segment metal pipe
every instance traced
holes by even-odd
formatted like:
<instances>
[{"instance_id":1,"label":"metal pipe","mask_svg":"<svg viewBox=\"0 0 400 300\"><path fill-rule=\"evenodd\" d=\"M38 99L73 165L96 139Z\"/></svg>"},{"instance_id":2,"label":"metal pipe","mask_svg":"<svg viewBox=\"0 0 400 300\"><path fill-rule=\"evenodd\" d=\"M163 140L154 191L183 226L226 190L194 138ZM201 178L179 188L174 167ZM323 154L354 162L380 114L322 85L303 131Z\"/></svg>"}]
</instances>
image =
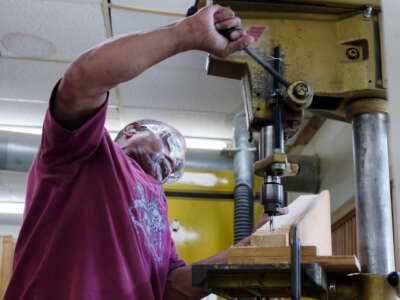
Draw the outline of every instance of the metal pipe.
<instances>
[{"instance_id":1,"label":"metal pipe","mask_svg":"<svg viewBox=\"0 0 400 300\"><path fill-rule=\"evenodd\" d=\"M382 274L386 274L394 270L394 251L389 173L387 134L387 118L386 114L378 112L370 112L357 115L353 117L353 148L356 177L355 191L356 197L356 206L358 245L358 254L361 264L362 272L367 273Z\"/></svg>"},{"instance_id":2,"label":"metal pipe","mask_svg":"<svg viewBox=\"0 0 400 300\"><path fill-rule=\"evenodd\" d=\"M234 156L233 162L236 184L245 184L249 187L252 188L254 184L253 181L254 146L249 142L249 132L247 131L246 118L244 113L237 113L234 118L234 145L237 150Z\"/></svg>"},{"instance_id":3,"label":"metal pipe","mask_svg":"<svg viewBox=\"0 0 400 300\"><path fill-rule=\"evenodd\" d=\"M293 226L293 239L291 243L291 266L290 264L291 272L290 276L291 286L291 300L300 300L301 294L301 250L300 239L299 241L297 226Z\"/></svg>"},{"instance_id":4,"label":"metal pipe","mask_svg":"<svg viewBox=\"0 0 400 300\"><path fill-rule=\"evenodd\" d=\"M28 171L37 152L40 142L41 136L27 133L18 133L6 131L0 131L0 170L7 170L11 171L24 172ZM222 155L220 150L192 149L188 149L186 155L186 162L185 167L189 169L223 170L229 171L233 171L233 160L225 155Z\"/></svg>"},{"instance_id":5,"label":"metal pipe","mask_svg":"<svg viewBox=\"0 0 400 300\"><path fill-rule=\"evenodd\" d=\"M253 171L254 155L253 146L249 141L249 134L247 130L246 119L244 113L239 113L235 115L234 122L234 138L235 148L238 149L235 154L233 163L234 167L235 183L235 209L234 230L235 242L236 242L251 234L253 227L253 185L254 187Z\"/></svg>"},{"instance_id":6,"label":"metal pipe","mask_svg":"<svg viewBox=\"0 0 400 300\"><path fill-rule=\"evenodd\" d=\"M275 78L286 87L290 87L290 82L286 79L277 71L269 64L252 48L248 46L246 46L245 48L244 46L244 51L251 57L255 60L266 70ZM279 60L280 59L276 57L276 59L278 59Z\"/></svg>"},{"instance_id":7,"label":"metal pipe","mask_svg":"<svg viewBox=\"0 0 400 300\"><path fill-rule=\"evenodd\" d=\"M38 135L19 133L3 131L0 131L0 169L4 170L21 171L27 171L29 168L35 156L39 146L40 142L40 136Z\"/></svg>"},{"instance_id":8,"label":"metal pipe","mask_svg":"<svg viewBox=\"0 0 400 300\"><path fill-rule=\"evenodd\" d=\"M274 146L274 142L273 144L274 138L274 129L272 125L268 125L261 128L259 138L259 160L260 160L264 159L273 154Z\"/></svg>"}]
</instances>

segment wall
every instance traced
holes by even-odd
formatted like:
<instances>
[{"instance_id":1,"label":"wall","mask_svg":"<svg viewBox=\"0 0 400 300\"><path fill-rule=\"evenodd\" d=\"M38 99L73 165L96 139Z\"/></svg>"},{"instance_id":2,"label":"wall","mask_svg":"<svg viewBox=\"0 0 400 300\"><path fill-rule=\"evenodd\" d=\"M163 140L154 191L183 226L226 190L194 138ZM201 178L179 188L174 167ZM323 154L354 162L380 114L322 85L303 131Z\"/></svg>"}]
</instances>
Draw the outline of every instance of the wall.
<instances>
[{"instance_id":1,"label":"wall","mask_svg":"<svg viewBox=\"0 0 400 300\"><path fill-rule=\"evenodd\" d=\"M383 10L384 44L387 65L388 89L388 93L390 120L390 136L391 164L391 168L393 176L394 210L395 216L394 220L395 238L395 242L397 250L396 259L397 257L396 266L398 270L400 267L400 229L400 199L400 138L400 83L400 43L398 42L400 38L400 1L396 0L382 0L382 6Z\"/></svg>"},{"instance_id":2,"label":"wall","mask_svg":"<svg viewBox=\"0 0 400 300\"><path fill-rule=\"evenodd\" d=\"M353 163L352 140L352 128L351 124L343 122L331 120L326 120L318 132L317 132L308 145L303 148L297 148L292 151L299 154L310 155L318 155L321 163L320 177L321 183L320 190L329 190L331 197L331 211L334 211L354 195L354 180ZM296 198L299 194L290 193L289 200Z\"/></svg>"}]
</instances>

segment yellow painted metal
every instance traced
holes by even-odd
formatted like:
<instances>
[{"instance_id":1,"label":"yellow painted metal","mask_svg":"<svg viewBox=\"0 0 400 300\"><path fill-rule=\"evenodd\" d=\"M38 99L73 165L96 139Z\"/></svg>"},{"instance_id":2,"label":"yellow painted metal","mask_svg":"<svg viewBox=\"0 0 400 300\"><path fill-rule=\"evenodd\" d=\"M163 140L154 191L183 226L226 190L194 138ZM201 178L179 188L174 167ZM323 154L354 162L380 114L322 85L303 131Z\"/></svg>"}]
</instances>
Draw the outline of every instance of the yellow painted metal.
<instances>
[{"instance_id":1,"label":"yellow painted metal","mask_svg":"<svg viewBox=\"0 0 400 300\"><path fill-rule=\"evenodd\" d=\"M302 80L312 83L316 94L338 94L353 90L375 88L375 61L373 55L375 51L373 28L372 20L365 20L361 13L353 16L338 20L293 19L293 15L289 14L286 19L281 16L264 19L255 18L242 20L244 29L253 26L266 26L266 33L252 46L263 51L267 55L272 52L272 47L279 44L283 51L285 70L285 75L289 81ZM261 68L250 58L242 54L241 57L233 56L229 59L246 61L251 69L257 69ZM346 49L353 47L361 52L359 59L351 60L346 57Z\"/></svg>"},{"instance_id":2,"label":"yellow painted metal","mask_svg":"<svg viewBox=\"0 0 400 300\"><path fill-rule=\"evenodd\" d=\"M179 221L181 227L177 232L173 232L174 238L179 255L188 263L192 263L210 256L217 253L222 250L228 248L233 242L233 200L209 199L178 198L168 197L170 223L175 220Z\"/></svg>"},{"instance_id":3,"label":"yellow painted metal","mask_svg":"<svg viewBox=\"0 0 400 300\"><path fill-rule=\"evenodd\" d=\"M261 176L265 176L271 168L272 164L279 163L285 164L287 161L287 157L285 153L273 153L273 154L264 159L256 161L254 164L254 171L256 175Z\"/></svg>"},{"instance_id":4,"label":"yellow painted metal","mask_svg":"<svg viewBox=\"0 0 400 300\"><path fill-rule=\"evenodd\" d=\"M363 10L366 4L370 4L379 8L379 1L367 2L357 7L360 1L345 0L341 1L307 1L275 2L267 1L263 3L265 9L270 6L271 10L257 10L259 3L248 1L240 1L234 2L220 0L214 2L224 5L237 5L237 13L242 19L242 28L249 29L255 26L265 27L265 31L252 46L259 51L264 58L272 62L271 54L274 46L280 45L284 63L284 76L291 82L298 80L307 81L314 89L315 101L330 101L337 98L337 107L328 109L333 118L345 120L345 112L342 104L352 99L358 98L374 97L385 98L383 75L381 68L379 46L379 40L376 29L379 24L380 14L365 18ZM251 121L260 122L257 118L268 116L268 104L262 104L262 95L269 94L263 68L244 52L239 52L222 61L215 57L210 58L209 70L210 74L228 77L240 78L251 83L243 85L246 109ZM308 6L320 3L322 7L334 6L338 8L348 5L352 6L352 10L326 13L313 12ZM288 11L287 7L296 3L297 11ZM322 113L327 109L319 107Z\"/></svg>"},{"instance_id":5,"label":"yellow painted metal","mask_svg":"<svg viewBox=\"0 0 400 300\"><path fill-rule=\"evenodd\" d=\"M172 185L164 185L166 192L178 192L183 193L184 197L177 197L167 196L169 208L169 221L171 225L174 220L179 221L180 227L176 232L172 231L178 252L181 258L190 263L198 261L225 249L233 244L234 218L234 203L233 199L234 181L234 173L231 171L216 171L194 170L192 169L184 172L191 173L190 178L194 178L196 174L207 175L194 184L189 181L178 182ZM191 197L191 193L207 193L211 195L232 195L231 199L214 198L210 197L199 198ZM256 221L263 211L262 205L257 202L254 207L255 219ZM261 183L260 179L255 178L256 186L254 190L258 193Z\"/></svg>"},{"instance_id":6,"label":"yellow painted metal","mask_svg":"<svg viewBox=\"0 0 400 300\"><path fill-rule=\"evenodd\" d=\"M206 170L185 169L185 175L181 180L174 184L168 185L163 185L166 192L172 191L187 192L220 193L225 193L232 194L234 189L234 175L232 171Z\"/></svg>"}]
</instances>

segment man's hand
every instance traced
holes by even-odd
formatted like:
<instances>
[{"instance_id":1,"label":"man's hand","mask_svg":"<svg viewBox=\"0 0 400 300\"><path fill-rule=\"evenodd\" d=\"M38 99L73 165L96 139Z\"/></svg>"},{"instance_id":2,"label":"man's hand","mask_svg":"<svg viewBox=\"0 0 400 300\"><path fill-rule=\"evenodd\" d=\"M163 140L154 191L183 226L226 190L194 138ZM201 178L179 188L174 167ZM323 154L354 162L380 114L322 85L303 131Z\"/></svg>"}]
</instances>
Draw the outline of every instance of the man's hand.
<instances>
[{"instance_id":1,"label":"man's hand","mask_svg":"<svg viewBox=\"0 0 400 300\"><path fill-rule=\"evenodd\" d=\"M183 33L185 42L187 40L186 49L196 49L203 50L218 56L224 57L242 48L249 43L253 42L253 38L244 30L240 29L241 22L240 18L236 17L232 10L218 5L212 5L204 8L194 15L183 20L181 24L186 29ZM230 29L231 28L239 28L229 33L229 39L225 37L217 31Z\"/></svg>"}]
</instances>

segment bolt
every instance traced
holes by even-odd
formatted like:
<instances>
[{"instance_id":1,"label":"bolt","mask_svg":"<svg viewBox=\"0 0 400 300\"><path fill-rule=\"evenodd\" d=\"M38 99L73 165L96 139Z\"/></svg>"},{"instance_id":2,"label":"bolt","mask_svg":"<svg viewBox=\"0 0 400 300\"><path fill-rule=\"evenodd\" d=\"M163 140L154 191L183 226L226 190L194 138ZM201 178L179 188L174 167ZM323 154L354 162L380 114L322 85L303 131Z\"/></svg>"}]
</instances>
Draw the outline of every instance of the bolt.
<instances>
[{"instance_id":1,"label":"bolt","mask_svg":"<svg viewBox=\"0 0 400 300\"><path fill-rule=\"evenodd\" d=\"M373 7L371 5L367 5L366 7L365 5L365 8L363 12L363 15L365 19L371 19L373 14Z\"/></svg>"},{"instance_id":2,"label":"bolt","mask_svg":"<svg viewBox=\"0 0 400 300\"><path fill-rule=\"evenodd\" d=\"M358 49L353 47L346 49L346 55L348 59L353 60L358 59L360 57L360 53Z\"/></svg>"},{"instance_id":3,"label":"bolt","mask_svg":"<svg viewBox=\"0 0 400 300\"><path fill-rule=\"evenodd\" d=\"M386 277L389 284L394 287L398 287L400 282L400 272L398 272L394 271L387 275L387 277Z\"/></svg>"},{"instance_id":4,"label":"bolt","mask_svg":"<svg viewBox=\"0 0 400 300\"><path fill-rule=\"evenodd\" d=\"M181 227L180 222L176 219L174 219L170 226L171 226L172 231L176 232L179 231L180 227Z\"/></svg>"},{"instance_id":5,"label":"bolt","mask_svg":"<svg viewBox=\"0 0 400 300\"><path fill-rule=\"evenodd\" d=\"M307 85L303 83L298 83L294 88L294 94L298 97L302 99L306 98L306 97L308 94L308 89Z\"/></svg>"},{"instance_id":6,"label":"bolt","mask_svg":"<svg viewBox=\"0 0 400 300\"><path fill-rule=\"evenodd\" d=\"M332 282L328 284L330 285L329 286L328 289L330 293L335 293L336 291L336 284Z\"/></svg>"}]
</instances>

